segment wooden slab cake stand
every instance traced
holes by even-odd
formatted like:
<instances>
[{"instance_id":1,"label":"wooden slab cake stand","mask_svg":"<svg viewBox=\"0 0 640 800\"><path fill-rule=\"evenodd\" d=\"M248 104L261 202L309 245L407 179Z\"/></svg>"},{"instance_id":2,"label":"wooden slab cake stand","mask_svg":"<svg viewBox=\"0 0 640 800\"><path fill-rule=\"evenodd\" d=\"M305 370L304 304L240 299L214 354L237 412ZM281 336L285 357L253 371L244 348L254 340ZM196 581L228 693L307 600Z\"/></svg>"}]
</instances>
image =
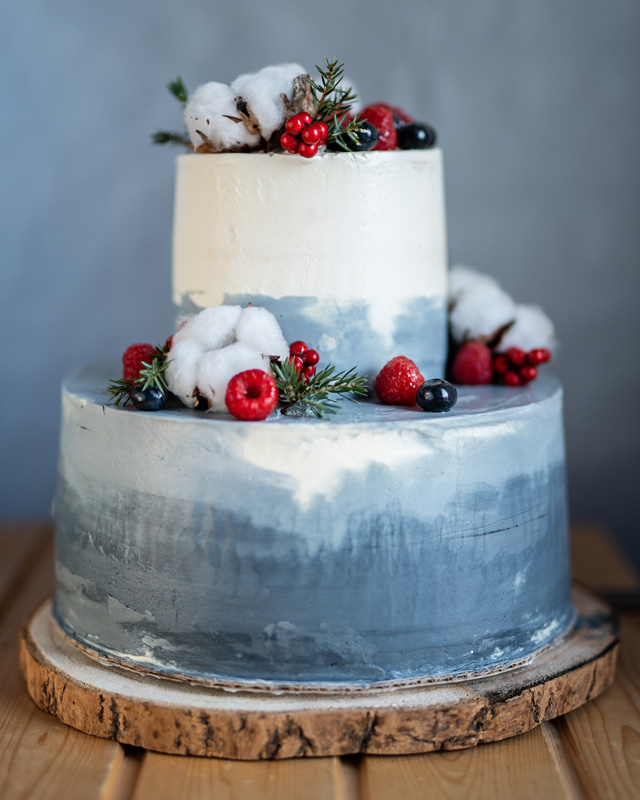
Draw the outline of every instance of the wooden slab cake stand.
<instances>
[{"instance_id":1,"label":"wooden slab cake stand","mask_svg":"<svg viewBox=\"0 0 640 800\"><path fill-rule=\"evenodd\" d=\"M34 703L69 725L87 733L160 752L250 760L307 756L333 756L359 753L403 754L465 748L514 736L573 709L601 693L613 681L618 647L617 621L608 606L596 596L577 584L572 592L579 619L571 632L518 668L484 677L353 691L242 691L204 686L133 671L93 657L72 644L53 621L50 600L35 611L22 628L20 640L21 669Z\"/></svg>"}]
</instances>

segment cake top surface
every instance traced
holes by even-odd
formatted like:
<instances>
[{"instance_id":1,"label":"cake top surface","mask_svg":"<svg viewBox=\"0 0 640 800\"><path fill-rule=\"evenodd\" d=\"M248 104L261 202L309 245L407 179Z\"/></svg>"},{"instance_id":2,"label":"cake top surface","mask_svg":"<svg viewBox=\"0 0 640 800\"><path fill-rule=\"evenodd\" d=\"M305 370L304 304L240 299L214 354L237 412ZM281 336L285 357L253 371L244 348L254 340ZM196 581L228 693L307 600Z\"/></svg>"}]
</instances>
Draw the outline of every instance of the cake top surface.
<instances>
[{"instance_id":1,"label":"cake top surface","mask_svg":"<svg viewBox=\"0 0 640 800\"><path fill-rule=\"evenodd\" d=\"M498 415L554 399L559 400L562 395L561 383L555 377L546 374L526 386L515 388L492 385L458 386L458 402L449 412L440 414L426 413L417 406L383 405L375 399L356 403L344 399L340 404L340 413L331 417L331 422L310 416L287 415L278 410L262 423L269 425L310 425L327 428L337 425L377 425L385 423L454 427L466 424L475 424L474 419L477 415ZM63 390L79 404L104 406L104 413L137 414L143 413L130 406L118 407L112 405L105 387L108 375L118 369L118 362L104 361L78 369L69 375L63 385ZM181 406L177 402L149 415L152 419L199 422L206 424L252 425L255 423L243 423L227 413L210 414Z\"/></svg>"}]
</instances>

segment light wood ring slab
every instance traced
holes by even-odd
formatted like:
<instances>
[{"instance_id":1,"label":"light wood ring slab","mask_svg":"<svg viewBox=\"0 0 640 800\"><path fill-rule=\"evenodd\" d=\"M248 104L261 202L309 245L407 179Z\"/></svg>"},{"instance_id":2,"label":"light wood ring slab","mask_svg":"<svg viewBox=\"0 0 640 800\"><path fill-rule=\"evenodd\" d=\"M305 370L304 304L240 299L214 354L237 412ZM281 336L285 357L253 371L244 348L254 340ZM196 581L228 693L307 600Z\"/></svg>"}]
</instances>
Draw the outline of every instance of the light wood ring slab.
<instances>
[{"instance_id":1,"label":"light wood ring slab","mask_svg":"<svg viewBox=\"0 0 640 800\"><path fill-rule=\"evenodd\" d=\"M60 631L51 614L50 600L37 609L23 625L20 637L20 661L27 688L35 703L67 724L89 734L161 752L251 760L308 756L332 756L358 753L381 754L422 753L442 749L461 749L514 736L576 708L602 692L613 681L618 647L618 627L612 611L602 600L581 586L574 586L573 597L579 620L571 632L523 666L494 676L415 687L347 693L274 693L220 690L137 673L98 661L72 645Z\"/></svg>"}]
</instances>

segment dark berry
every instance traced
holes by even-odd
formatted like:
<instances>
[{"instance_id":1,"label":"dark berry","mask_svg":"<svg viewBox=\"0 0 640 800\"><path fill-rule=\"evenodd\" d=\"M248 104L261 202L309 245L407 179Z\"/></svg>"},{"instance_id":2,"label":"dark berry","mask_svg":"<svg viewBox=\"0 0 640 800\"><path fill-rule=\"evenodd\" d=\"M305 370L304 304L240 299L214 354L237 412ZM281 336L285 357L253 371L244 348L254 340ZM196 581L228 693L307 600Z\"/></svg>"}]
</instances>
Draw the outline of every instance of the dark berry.
<instances>
[{"instance_id":1,"label":"dark berry","mask_svg":"<svg viewBox=\"0 0 640 800\"><path fill-rule=\"evenodd\" d=\"M424 382L417 391L416 400L417 404L424 410L430 412L448 412L456 404L458 395L457 390L452 384L442 379L431 379Z\"/></svg>"},{"instance_id":2,"label":"dark berry","mask_svg":"<svg viewBox=\"0 0 640 800\"><path fill-rule=\"evenodd\" d=\"M504 384L508 386L515 387L521 386L522 382L520 377L515 371L510 370L504 375L503 380Z\"/></svg>"},{"instance_id":3,"label":"dark berry","mask_svg":"<svg viewBox=\"0 0 640 800\"><path fill-rule=\"evenodd\" d=\"M527 352L526 360L529 365L536 366L550 360L551 356L551 352L546 348L537 348Z\"/></svg>"},{"instance_id":4,"label":"dark berry","mask_svg":"<svg viewBox=\"0 0 640 800\"><path fill-rule=\"evenodd\" d=\"M139 388L132 392L131 396L131 400L136 408L143 411L156 411L160 410L165 406L168 395L155 386L151 386L145 389Z\"/></svg>"},{"instance_id":5,"label":"dark berry","mask_svg":"<svg viewBox=\"0 0 640 800\"><path fill-rule=\"evenodd\" d=\"M436 145L437 136L435 131L431 126L421 123L414 122L400 127L397 132L398 140L398 147L405 150L414 149L427 149L432 148Z\"/></svg>"},{"instance_id":6,"label":"dark berry","mask_svg":"<svg viewBox=\"0 0 640 800\"><path fill-rule=\"evenodd\" d=\"M312 366L316 365L319 361L319 353L315 350L311 349L304 352L302 358L305 367Z\"/></svg>"},{"instance_id":7,"label":"dark berry","mask_svg":"<svg viewBox=\"0 0 640 800\"><path fill-rule=\"evenodd\" d=\"M290 134L298 136L306 124L304 122L297 114L295 116L288 118L285 124L285 131Z\"/></svg>"},{"instance_id":8,"label":"dark berry","mask_svg":"<svg viewBox=\"0 0 640 800\"><path fill-rule=\"evenodd\" d=\"M524 365L526 358L526 354L524 350L514 347L512 347L507 350L505 354L508 360L512 366L519 367Z\"/></svg>"},{"instance_id":9,"label":"dark berry","mask_svg":"<svg viewBox=\"0 0 640 800\"><path fill-rule=\"evenodd\" d=\"M359 143L357 144L348 136L344 134L340 137L340 141L352 152L359 152L368 151L374 148L378 142L379 138L379 131L369 122L363 119L361 128L353 134L358 137ZM327 144L327 149L331 151L344 152L344 148L339 145L336 140Z\"/></svg>"},{"instance_id":10,"label":"dark berry","mask_svg":"<svg viewBox=\"0 0 640 800\"><path fill-rule=\"evenodd\" d=\"M311 124L306 126L302 129L301 138L306 144L311 145L318 144L322 137L322 131L318 124Z\"/></svg>"},{"instance_id":11,"label":"dark berry","mask_svg":"<svg viewBox=\"0 0 640 800\"><path fill-rule=\"evenodd\" d=\"M316 155L318 148L318 144L308 144L304 142L300 142L297 149L297 153L302 156L306 158L310 158Z\"/></svg>"},{"instance_id":12,"label":"dark berry","mask_svg":"<svg viewBox=\"0 0 640 800\"><path fill-rule=\"evenodd\" d=\"M493 366L494 372L498 375L504 375L509 369L509 363L507 359L504 355L499 355L494 358Z\"/></svg>"},{"instance_id":13,"label":"dark berry","mask_svg":"<svg viewBox=\"0 0 640 800\"><path fill-rule=\"evenodd\" d=\"M284 150L291 152L296 152L299 144L299 140L297 136L285 132L281 135L280 139L280 143Z\"/></svg>"},{"instance_id":14,"label":"dark berry","mask_svg":"<svg viewBox=\"0 0 640 800\"><path fill-rule=\"evenodd\" d=\"M524 365L518 370L518 374L521 380L524 384L528 383L536 379L538 373L536 367L529 365Z\"/></svg>"}]
</instances>

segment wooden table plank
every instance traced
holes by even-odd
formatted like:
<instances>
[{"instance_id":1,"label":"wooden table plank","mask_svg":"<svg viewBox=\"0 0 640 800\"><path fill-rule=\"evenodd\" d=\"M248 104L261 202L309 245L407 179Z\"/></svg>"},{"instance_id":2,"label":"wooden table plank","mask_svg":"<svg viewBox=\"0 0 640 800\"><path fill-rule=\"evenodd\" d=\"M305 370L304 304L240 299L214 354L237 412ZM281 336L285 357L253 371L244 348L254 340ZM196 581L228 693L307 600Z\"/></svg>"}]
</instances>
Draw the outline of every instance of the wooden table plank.
<instances>
[{"instance_id":1,"label":"wooden table plank","mask_svg":"<svg viewBox=\"0 0 640 800\"><path fill-rule=\"evenodd\" d=\"M636 591L640 588L637 572L606 527L593 523L577 522L571 524L571 552L573 577L597 592L612 590L619 592Z\"/></svg>"},{"instance_id":2,"label":"wooden table plank","mask_svg":"<svg viewBox=\"0 0 640 800\"><path fill-rule=\"evenodd\" d=\"M51 523L37 522L33 523L21 521L11 523L6 523L0 527L0 618L9 599L18 593L21 581L25 579L32 565L33 559L49 543L51 535Z\"/></svg>"},{"instance_id":3,"label":"wooden table plank","mask_svg":"<svg viewBox=\"0 0 640 800\"><path fill-rule=\"evenodd\" d=\"M517 800L548 798L567 800L579 797L575 789L576 785L572 775L567 775L565 764L558 760L554 747L541 726L521 736L464 750L431 753L425 756L369 757L363 762L361 782L363 800L388 800L393 797L408 800L422 800L428 795L444 800L463 798L467 800L494 800L499 797Z\"/></svg>"},{"instance_id":4,"label":"wooden table plank","mask_svg":"<svg viewBox=\"0 0 640 800\"><path fill-rule=\"evenodd\" d=\"M566 748L589 798L610 798L614 800L640 797L640 615L623 617L622 623L620 659L615 683L601 696L562 718L558 723Z\"/></svg>"},{"instance_id":5,"label":"wooden table plank","mask_svg":"<svg viewBox=\"0 0 640 800\"><path fill-rule=\"evenodd\" d=\"M149 753L144 760L133 800L209 800L213 797L217 800L293 800L349 800L358 796L351 793L353 785L349 764L342 764L339 758L297 759L277 761L248 762L176 756Z\"/></svg>"},{"instance_id":6,"label":"wooden table plank","mask_svg":"<svg viewBox=\"0 0 640 800\"><path fill-rule=\"evenodd\" d=\"M8 599L0 625L0 796L5 800L60 800L75 797L91 800L104 797L103 792L122 768L123 748L113 741L95 739L65 726L52 716L36 708L27 694L18 667L18 630L23 620L53 589L52 547L50 542L39 552L20 587L19 593Z\"/></svg>"}]
</instances>

